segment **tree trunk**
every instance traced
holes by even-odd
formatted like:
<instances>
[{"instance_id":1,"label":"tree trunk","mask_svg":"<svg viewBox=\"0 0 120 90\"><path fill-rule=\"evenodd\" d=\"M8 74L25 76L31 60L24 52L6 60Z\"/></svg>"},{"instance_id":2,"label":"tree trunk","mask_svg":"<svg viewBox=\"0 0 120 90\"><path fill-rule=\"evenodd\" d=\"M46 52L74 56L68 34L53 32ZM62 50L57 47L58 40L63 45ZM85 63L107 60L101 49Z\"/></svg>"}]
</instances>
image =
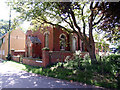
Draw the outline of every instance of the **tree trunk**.
<instances>
[{"instance_id":1,"label":"tree trunk","mask_svg":"<svg viewBox=\"0 0 120 90\"><path fill-rule=\"evenodd\" d=\"M88 50L91 60L92 64L96 63L97 61L95 51L95 44L93 42L92 45L88 45L90 46Z\"/></svg>"},{"instance_id":2,"label":"tree trunk","mask_svg":"<svg viewBox=\"0 0 120 90\"><path fill-rule=\"evenodd\" d=\"M93 7L92 8L93 3L91 3L90 7L91 11L91 15L90 16L88 24L89 22L89 41L88 50L91 60L92 64L96 63L97 59L96 61L95 49L95 45L93 35L93 24L94 18L93 20L94 13L92 9Z\"/></svg>"},{"instance_id":3,"label":"tree trunk","mask_svg":"<svg viewBox=\"0 0 120 90\"><path fill-rule=\"evenodd\" d=\"M93 50L91 48L91 51L89 51L90 59L91 57L91 62L94 63L97 61L96 58L96 56Z\"/></svg>"},{"instance_id":4,"label":"tree trunk","mask_svg":"<svg viewBox=\"0 0 120 90\"><path fill-rule=\"evenodd\" d=\"M95 47L94 39L89 39L91 40L89 44L88 41L84 41L86 47L89 53L90 58L92 63L96 63L97 59L96 60Z\"/></svg>"}]
</instances>

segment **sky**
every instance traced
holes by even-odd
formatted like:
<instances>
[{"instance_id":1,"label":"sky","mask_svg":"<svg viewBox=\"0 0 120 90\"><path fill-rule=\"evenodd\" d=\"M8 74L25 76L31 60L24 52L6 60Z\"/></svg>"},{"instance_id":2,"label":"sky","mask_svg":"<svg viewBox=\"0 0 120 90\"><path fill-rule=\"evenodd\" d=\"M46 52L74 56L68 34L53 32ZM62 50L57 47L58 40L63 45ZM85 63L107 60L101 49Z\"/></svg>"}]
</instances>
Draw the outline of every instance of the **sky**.
<instances>
[{"instance_id":1,"label":"sky","mask_svg":"<svg viewBox=\"0 0 120 90\"><path fill-rule=\"evenodd\" d=\"M0 0L0 13L1 11L0 16L0 21L2 19L8 21L9 21L10 7L6 5L8 4L4 3L8 0ZM30 25L30 22L22 22L24 23L20 26L23 28L25 29L23 30L27 30L29 25ZM11 20L12 22L14 18L18 15L19 15L19 14L12 10L11 13Z\"/></svg>"},{"instance_id":2,"label":"sky","mask_svg":"<svg viewBox=\"0 0 120 90\"><path fill-rule=\"evenodd\" d=\"M0 0L0 13L1 11L0 16L0 21L2 19L8 21L9 21L10 7L6 5L8 4L4 3L8 0ZM30 22L25 22L27 21L23 22L23 24L19 26L23 28L23 31L27 31L30 24ZM11 13L11 20L12 22L14 18L18 15L20 15L18 13L12 10Z\"/></svg>"}]
</instances>

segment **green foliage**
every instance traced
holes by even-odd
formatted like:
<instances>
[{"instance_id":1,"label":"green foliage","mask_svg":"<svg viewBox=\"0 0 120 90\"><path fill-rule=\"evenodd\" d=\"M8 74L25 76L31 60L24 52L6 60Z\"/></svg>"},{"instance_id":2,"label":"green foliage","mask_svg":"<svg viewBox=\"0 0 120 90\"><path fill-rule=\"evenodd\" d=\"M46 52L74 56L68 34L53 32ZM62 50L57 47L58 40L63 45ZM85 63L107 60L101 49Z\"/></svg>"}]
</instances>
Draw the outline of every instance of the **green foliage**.
<instances>
[{"instance_id":1,"label":"green foliage","mask_svg":"<svg viewBox=\"0 0 120 90\"><path fill-rule=\"evenodd\" d=\"M7 32L9 29L9 22L4 20L0 20L0 36L4 35L6 32L7 34Z\"/></svg>"},{"instance_id":2,"label":"green foliage","mask_svg":"<svg viewBox=\"0 0 120 90\"><path fill-rule=\"evenodd\" d=\"M85 1L77 2L39 2L35 0L29 1L27 2L23 0L23 2L17 0L16 2L12 2L11 4L14 10L15 10L21 14L19 18L23 20L27 20L29 21L34 20L32 21L36 22L31 24L35 25L33 30L38 29L43 25L43 27L46 23L48 26L48 24L56 27L58 26L64 30L69 33L73 33L73 32L77 34L85 44L87 49L90 51L95 50L93 49L88 49L89 48L95 48L93 44L93 37L92 33L94 29L96 29L99 25L100 21L104 20L103 19L104 13L101 13L104 8L104 4L100 2L89 2ZM88 34L89 36L87 37L91 38L89 42L86 41L88 41L86 37ZM66 48L67 43L64 45ZM88 43L92 45L92 46L88 45ZM90 23L91 21L91 25ZM95 52L94 55L95 56ZM95 59L95 57L93 58ZM86 33L87 32L89 33ZM82 34L83 33L85 34Z\"/></svg>"},{"instance_id":3,"label":"green foliage","mask_svg":"<svg viewBox=\"0 0 120 90\"><path fill-rule=\"evenodd\" d=\"M42 50L51 50L47 47L43 47L45 48L42 48Z\"/></svg>"},{"instance_id":4,"label":"green foliage","mask_svg":"<svg viewBox=\"0 0 120 90\"><path fill-rule=\"evenodd\" d=\"M5 64L9 65L14 66L17 68L24 70L28 72L30 72L43 75L52 77L56 78L63 79L71 81L76 81L88 84L96 85L97 86L101 86L107 88L118 88L119 82L120 84L117 74L120 74L120 70L119 72L120 66L120 55L115 55L105 56L101 58L97 54L97 63L95 64L91 64L90 60L91 60L87 54L84 58L85 59L79 58L77 57L76 59L62 63L60 62L51 66L44 68L40 67L36 67L27 65L19 64L15 62L11 61L8 61L3 64ZM63 67L60 66L63 64Z\"/></svg>"}]
</instances>

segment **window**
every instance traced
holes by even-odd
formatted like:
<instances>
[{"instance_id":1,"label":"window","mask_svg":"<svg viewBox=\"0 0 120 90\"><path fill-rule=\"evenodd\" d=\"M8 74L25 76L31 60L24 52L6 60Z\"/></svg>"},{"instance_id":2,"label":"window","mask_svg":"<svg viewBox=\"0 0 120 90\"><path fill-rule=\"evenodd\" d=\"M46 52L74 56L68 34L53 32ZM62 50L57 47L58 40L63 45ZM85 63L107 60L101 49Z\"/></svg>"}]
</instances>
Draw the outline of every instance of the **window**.
<instances>
[{"instance_id":1,"label":"window","mask_svg":"<svg viewBox=\"0 0 120 90\"><path fill-rule=\"evenodd\" d=\"M45 47L49 47L49 34L47 32L45 35Z\"/></svg>"},{"instance_id":2,"label":"window","mask_svg":"<svg viewBox=\"0 0 120 90\"><path fill-rule=\"evenodd\" d=\"M75 37L73 37L72 46L72 50L75 51L76 51L77 45L77 38Z\"/></svg>"},{"instance_id":3,"label":"window","mask_svg":"<svg viewBox=\"0 0 120 90\"><path fill-rule=\"evenodd\" d=\"M61 36L60 34L60 48L61 50L65 50L66 42L66 37L63 33Z\"/></svg>"}]
</instances>

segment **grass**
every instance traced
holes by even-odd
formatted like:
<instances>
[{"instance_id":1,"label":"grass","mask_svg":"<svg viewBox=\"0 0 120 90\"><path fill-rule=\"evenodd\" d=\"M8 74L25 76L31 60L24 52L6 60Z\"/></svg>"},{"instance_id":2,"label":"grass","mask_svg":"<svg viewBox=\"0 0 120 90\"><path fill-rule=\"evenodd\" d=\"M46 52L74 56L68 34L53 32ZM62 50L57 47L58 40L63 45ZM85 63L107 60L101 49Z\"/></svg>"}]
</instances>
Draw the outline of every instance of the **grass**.
<instances>
[{"instance_id":1,"label":"grass","mask_svg":"<svg viewBox=\"0 0 120 90\"><path fill-rule=\"evenodd\" d=\"M119 69L120 67L120 55L109 55L111 56L104 57L103 56L101 60L99 56L97 56L97 60L98 60L96 64L91 64L91 60L90 60L89 56L87 56L83 59L81 58L77 58L74 60L68 61L62 64L60 62L54 65L50 66L46 68L40 67L36 67L22 64L12 61L8 61L3 64L10 65L12 65L11 66L19 69L24 70L28 72L39 74L51 77L67 80L72 81L76 81L84 83L93 85L100 86L107 88L117 88L119 87L118 80L116 74L120 73Z\"/></svg>"}]
</instances>

